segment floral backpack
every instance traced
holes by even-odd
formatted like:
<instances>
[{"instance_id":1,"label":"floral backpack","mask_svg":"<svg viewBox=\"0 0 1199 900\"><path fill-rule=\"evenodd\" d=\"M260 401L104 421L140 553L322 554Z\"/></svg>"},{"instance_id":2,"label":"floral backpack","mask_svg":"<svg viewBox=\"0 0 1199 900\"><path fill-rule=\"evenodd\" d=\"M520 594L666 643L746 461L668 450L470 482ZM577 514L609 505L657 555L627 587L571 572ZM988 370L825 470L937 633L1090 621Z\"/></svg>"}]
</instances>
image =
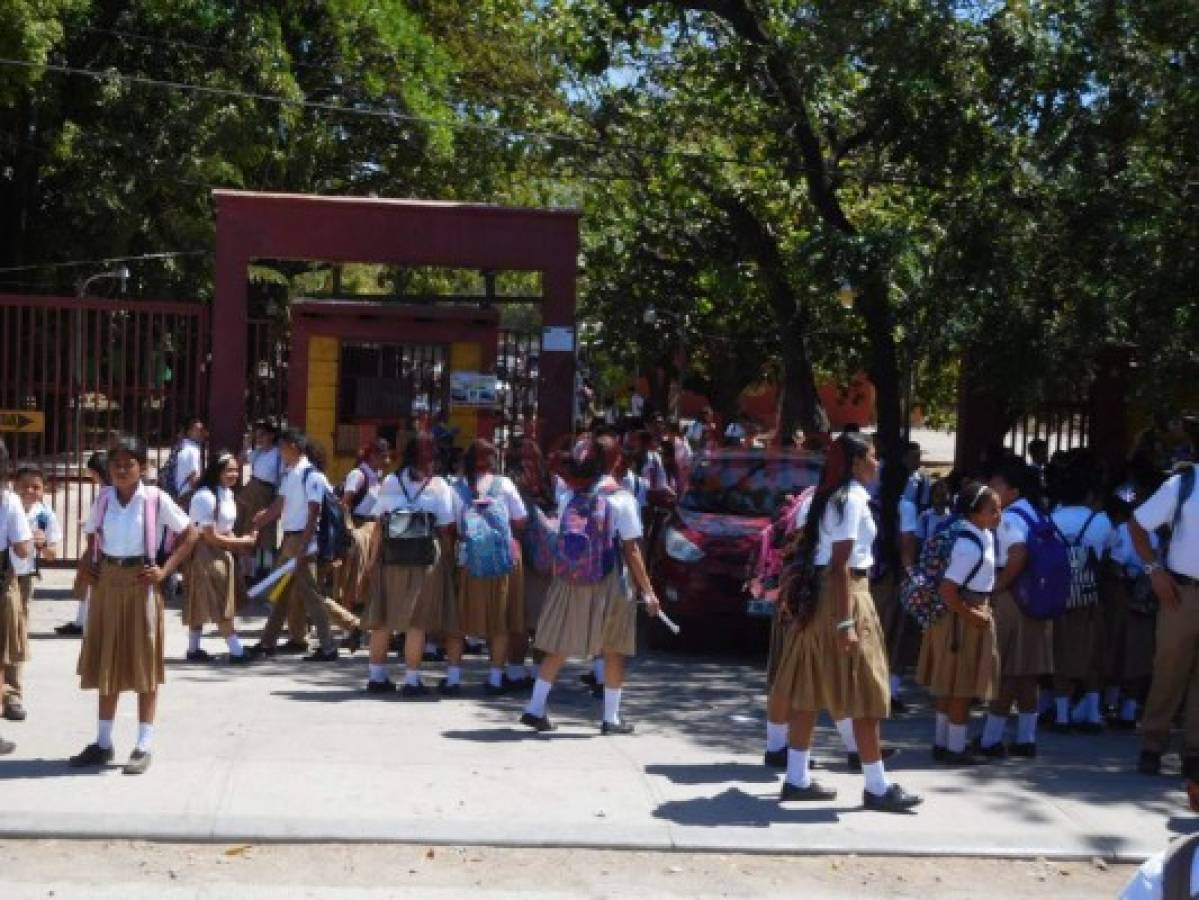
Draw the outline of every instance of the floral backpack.
<instances>
[{"instance_id":1,"label":"floral backpack","mask_svg":"<svg viewBox=\"0 0 1199 900\"><path fill-rule=\"evenodd\" d=\"M559 523L558 537L555 544L553 573L556 578L578 585L597 585L616 567L617 556L610 497L621 489L614 485L602 485L590 491L576 494L569 500Z\"/></svg>"}]
</instances>

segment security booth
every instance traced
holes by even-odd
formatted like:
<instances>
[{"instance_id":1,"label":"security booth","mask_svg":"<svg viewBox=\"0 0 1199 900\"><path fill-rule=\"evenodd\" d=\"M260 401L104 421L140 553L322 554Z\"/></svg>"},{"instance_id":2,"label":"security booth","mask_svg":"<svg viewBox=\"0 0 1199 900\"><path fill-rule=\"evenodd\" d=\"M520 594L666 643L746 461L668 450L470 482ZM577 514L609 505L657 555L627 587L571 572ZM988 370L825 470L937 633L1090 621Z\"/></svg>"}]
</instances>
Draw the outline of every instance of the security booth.
<instances>
[{"instance_id":1,"label":"security booth","mask_svg":"<svg viewBox=\"0 0 1199 900\"><path fill-rule=\"evenodd\" d=\"M494 438L495 379L494 372L498 342L498 314L493 308L303 300L292 303L288 419L329 451L328 476L339 481L355 464L358 449L377 438L385 438L398 451L422 423L442 422L452 431L459 450L477 437Z\"/></svg>"}]
</instances>

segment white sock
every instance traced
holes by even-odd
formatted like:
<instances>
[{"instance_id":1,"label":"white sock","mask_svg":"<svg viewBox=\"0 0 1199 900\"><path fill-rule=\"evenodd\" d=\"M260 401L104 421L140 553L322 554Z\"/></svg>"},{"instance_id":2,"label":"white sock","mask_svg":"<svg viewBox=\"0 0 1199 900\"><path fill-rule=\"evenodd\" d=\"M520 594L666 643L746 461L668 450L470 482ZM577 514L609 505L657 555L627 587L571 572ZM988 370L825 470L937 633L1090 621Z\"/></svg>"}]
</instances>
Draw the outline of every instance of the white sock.
<instances>
[{"instance_id":1,"label":"white sock","mask_svg":"<svg viewBox=\"0 0 1199 900\"><path fill-rule=\"evenodd\" d=\"M947 745L947 749L953 753L960 753L964 752L966 746L967 732L967 725L948 724Z\"/></svg>"},{"instance_id":2,"label":"white sock","mask_svg":"<svg viewBox=\"0 0 1199 900\"><path fill-rule=\"evenodd\" d=\"M452 686L460 684L462 671L460 666L451 665L447 667L447 671L446 682L448 686Z\"/></svg>"},{"instance_id":3,"label":"white sock","mask_svg":"<svg viewBox=\"0 0 1199 900\"><path fill-rule=\"evenodd\" d=\"M1137 710L1137 701L1131 698L1127 698L1122 701L1120 708L1120 718L1126 721L1135 721Z\"/></svg>"},{"instance_id":4,"label":"white sock","mask_svg":"<svg viewBox=\"0 0 1199 900\"><path fill-rule=\"evenodd\" d=\"M541 717L545 715L548 697L552 686L551 682L538 678L535 682L530 700L526 708L526 712L534 716Z\"/></svg>"},{"instance_id":5,"label":"white sock","mask_svg":"<svg viewBox=\"0 0 1199 900\"><path fill-rule=\"evenodd\" d=\"M524 678L525 670L524 666L519 664L508 664L506 668L507 677L512 681L518 681Z\"/></svg>"},{"instance_id":6,"label":"white sock","mask_svg":"<svg viewBox=\"0 0 1199 900\"><path fill-rule=\"evenodd\" d=\"M189 632L188 647L188 652L194 652L199 650L200 648L202 633L201 629L191 629Z\"/></svg>"},{"instance_id":7,"label":"white sock","mask_svg":"<svg viewBox=\"0 0 1199 900\"><path fill-rule=\"evenodd\" d=\"M147 723L139 723L137 741L135 749L144 752L149 752L153 737L154 725Z\"/></svg>"},{"instance_id":8,"label":"white sock","mask_svg":"<svg viewBox=\"0 0 1199 900\"><path fill-rule=\"evenodd\" d=\"M405 684L411 686L418 686L421 684L420 669L408 668L405 673Z\"/></svg>"},{"instance_id":9,"label":"white sock","mask_svg":"<svg viewBox=\"0 0 1199 900\"><path fill-rule=\"evenodd\" d=\"M603 703L604 707L603 721L612 724L620 724L620 715L619 713L622 694L622 689L604 687Z\"/></svg>"},{"instance_id":10,"label":"white sock","mask_svg":"<svg viewBox=\"0 0 1199 900\"><path fill-rule=\"evenodd\" d=\"M1084 696L1084 713L1085 721L1094 724L1098 724L1102 722L1102 717L1100 703L1100 696L1098 691L1089 691Z\"/></svg>"},{"instance_id":11,"label":"white sock","mask_svg":"<svg viewBox=\"0 0 1199 900\"><path fill-rule=\"evenodd\" d=\"M886 793L891 784L887 779L882 759L873 763L864 763L862 768L865 781L865 789L875 796L881 796Z\"/></svg>"},{"instance_id":12,"label":"white sock","mask_svg":"<svg viewBox=\"0 0 1199 900\"><path fill-rule=\"evenodd\" d=\"M1056 711L1056 722L1059 724L1067 724L1071 721L1070 718L1069 699L1065 697L1057 697L1055 701Z\"/></svg>"},{"instance_id":13,"label":"white sock","mask_svg":"<svg viewBox=\"0 0 1199 900\"><path fill-rule=\"evenodd\" d=\"M853 720L848 718L835 721L835 725L849 753L857 753L858 749L853 729Z\"/></svg>"},{"instance_id":14,"label":"white sock","mask_svg":"<svg viewBox=\"0 0 1199 900\"><path fill-rule=\"evenodd\" d=\"M935 730L934 745L941 748L945 747L947 743L949 722L947 714L938 712L935 717Z\"/></svg>"},{"instance_id":15,"label":"white sock","mask_svg":"<svg viewBox=\"0 0 1199 900\"><path fill-rule=\"evenodd\" d=\"M890 692L893 698L898 696L900 694L902 686L902 680L899 675L893 673L890 677Z\"/></svg>"},{"instance_id":16,"label":"white sock","mask_svg":"<svg viewBox=\"0 0 1199 900\"><path fill-rule=\"evenodd\" d=\"M593 671L597 684L604 684L605 666L604 661L602 657L594 659L593 667Z\"/></svg>"},{"instance_id":17,"label":"white sock","mask_svg":"<svg viewBox=\"0 0 1199 900\"><path fill-rule=\"evenodd\" d=\"M1002 742L1007 718L987 713L985 720L983 732L980 742L981 746L985 748L994 747Z\"/></svg>"},{"instance_id":18,"label":"white sock","mask_svg":"<svg viewBox=\"0 0 1199 900\"><path fill-rule=\"evenodd\" d=\"M103 749L111 749L113 745L112 740L113 720L99 720L98 735L96 743Z\"/></svg>"},{"instance_id":19,"label":"white sock","mask_svg":"<svg viewBox=\"0 0 1199 900\"><path fill-rule=\"evenodd\" d=\"M1017 721L1017 742L1023 744L1034 744L1036 741L1036 730L1038 718L1037 713L1019 713Z\"/></svg>"},{"instance_id":20,"label":"white sock","mask_svg":"<svg viewBox=\"0 0 1199 900\"><path fill-rule=\"evenodd\" d=\"M79 601L75 623L78 627L83 628L86 623L88 608L88 601L86 600Z\"/></svg>"},{"instance_id":21,"label":"white sock","mask_svg":"<svg viewBox=\"0 0 1199 900\"><path fill-rule=\"evenodd\" d=\"M244 652L243 646L239 636L235 633L231 633L226 639L227 645L232 656L242 656Z\"/></svg>"},{"instance_id":22,"label":"white sock","mask_svg":"<svg viewBox=\"0 0 1199 900\"><path fill-rule=\"evenodd\" d=\"M811 785L810 764L810 750L799 750L789 747L787 757L786 782L800 788L807 788Z\"/></svg>"},{"instance_id":23,"label":"white sock","mask_svg":"<svg viewBox=\"0 0 1199 900\"><path fill-rule=\"evenodd\" d=\"M500 667L489 667L488 683L493 687L498 688L502 686L503 669Z\"/></svg>"},{"instance_id":24,"label":"white sock","mask_svg":"<svg viewBox=\"0 0 1199 900\"><path fill-rule=\"evenodd\" d=\"M766 724L766 746L767 752L776 752L786 747L788 742L789 732L789 727L788 723L775 723L768 720Z\"/></svg>"},{"instance_id":25,"label":"white sock","mask_svg":"<svg viewBox=\"0 0 1199 900\"><path fill-rule=\"evenodd\" d=\"M382 683L387 681L388 675L388 668L386 664L380 664L368 663L368 677L370 682Z\"/></svg>"}]
</instances>

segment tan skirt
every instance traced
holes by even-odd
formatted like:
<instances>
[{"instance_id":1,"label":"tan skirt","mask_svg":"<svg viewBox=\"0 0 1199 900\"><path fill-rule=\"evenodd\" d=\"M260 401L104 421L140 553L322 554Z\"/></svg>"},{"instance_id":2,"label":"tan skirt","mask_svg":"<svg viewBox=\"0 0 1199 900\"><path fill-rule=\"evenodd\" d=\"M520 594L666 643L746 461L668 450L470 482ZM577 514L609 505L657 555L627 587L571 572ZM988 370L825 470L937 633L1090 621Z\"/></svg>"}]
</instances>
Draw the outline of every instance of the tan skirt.
<instances>
[{"instance_id":1,"label":"tan skirt","mask_svg":"<svg viewBox=\"0 0 1199 900\"><path fill-rule=\"evenodd\" d=\"M1004 591L992 596L992 610L1002 677L1010 678L1048 675L1054 673L1053 631L1054 623L1050 620L1038 620L1024 614L1017 605L1010 591Z\"/></svg>"},{"instance_id":2,"label":"tan skirt","mask_svg":"<svg viewBox=\"0 0 1199 900\"><path fill-rule=\"evenodd\" d=\"M924 633L917 670L917 682L927 687L935 698L977 699L986 701L991 699L999 681L999 658L997 653L994 619L983 629L970 626L955 613L950 612L943 615ZM966 594L967 602L972 606L985 604L986 600L975 595Z\"/></svg>"},{"instance_id":3,"label":"tan skirt","mask_svg":"<svg viewBox=\"0 0 1199 900\"><path fill-rule=\"evenodd\" d=\"M823 574L820 578L820 594L813 620L803 629L791 628L786 637L775 681L775 690L785 692L794 710L812 713L826 708L834 718L879 719L888 717L890 705L889 677L881 624L870 593L868 577L849 576L850 614L855 621L859 644L857 652L847 654L838 648L836 632L837 615L830 579Z\"/></svg>"},{"instance_id":4,"label":"tan skirt","mask_svg":"<svg viewBox=\"0 0 1199 900\"><path fill-rule=\"evenodd\" d=\"M345 559L337 572L337 589L334 596L342 606L348 609L355 609L364 602L364 598L357 596L357 586L363 570L369 550L370 543L377 524L375 520L367 520L362 524L350 529L351 543Z\"/></svg>"},{"instance_id":5,"label":"tan skirt","mask_svg":"<svg viewBox=\"0 0 1199 900\"><path fill-rule=\"evenodd\" d=\"M546 653L587 660L602 652L616 653L628 656L634 655L636 648L636 604L630 596L620 572L612 571L600 584L584 586L557 579L551 582L537 626L534 646Z\"/></svg>"},{"instance_id":6,"label":"tan skirt","mask_svg":"<svg viewBox=\"0 0 1199 900\"><path fill-rule=\"evenodd\" d=\"M1131 585L1120 575L1109 575L1100 582L1101 604L1104 611L1104 629L1106 644L1104 655L1104 674L1109 684L1115 685L1147 679L1152 675L1155 644L1156 616L1130 610Z\"/></svg>"},{"instance_id":7,"label":"tan skirt","mask_svg":"<svg viewBox=\"0 0 1199 900\"><path fill-rule=\"evenodd\" d=\"M236 500L237 506L237 517L235 523L235 532L239 535L244 535L250 531L253 518L259 512L268 507L275 499L277 492L273 487L261 481L252 479L239 490Z\"/></svg>"},{"instance_id":8,"label":"tan skirt","mask_svg":"<svg viewBox=\"0 0 1199 900\"><path fill-rule=\"evenodd\" d=\"M103 696L124 692L153 693L165 680L163 649L164 637L163 614L164 608L161 592L156 588L151 591L137 580L142 569L103 564L88 607L88 616L77 669L83 689L98 689Z\"/></svg>"},{"instance_id":9,"label":"tan skirt","mask_svg":"<svg viewBox=\"0 0 1199 900\"><path fill-rule=\"evenodd\" d=\"M781 620L781 602L775 601L775 612L771 620L768 648L768 653L766 673L766 681L767 693L770 694L777 678L778 670L788 634L788 630Z\"/></svg>"},{"instance_id":10,"label":"tan skirt","mask_svg":"<svg viewBox=\"0 0 1199 900\"><path fill-rule=\"evenodd\" d=\"M531 631L536 628L547 597L552 580L550 575L536 571L531 568L523 571L524 593L524 631Z\"/></svg>"},{"instance_id":11,"label":"tan skirt","mask_svg":"<svg viewBox=\"0 0 1199 900\"><path fill-rule=\"evenodd\" d=\"M191 628L200 628L207 624L218 624L233 619L236 607L236 593L237 569L231 552L216 549L200 539L187 566L185 604L183 614L183 623Z\"/></svg>"},{"instance_id":12,"label":"tan skirt","mask_svg":"<svg viewBox=\"0 0 1199 900\"><path fill-rule=\"evenodd\" d=\"M0 575L0 665L15 666L25 661L28 657L28 646L27 631L20 587L16 577L9 568L4 575Z\"/></svg>"},{"instance_id":13,"label":"tan skirt","mask_svg":"<svg viewBox=\"0 0 1199 900\"><path fill-rule=\"evenodd\" d=\"M455 619L460 634L484 637L523 631L523 583L520 563L518 559L515 569L507 575L489 578L472 578L465 568L459 568L457 573L456 594L457 613ZM510 607L517 607L519 612L514 612ZM520 625L513 629L514 622Z\"/></svg>"},{"instance_id":14,"label":"tan skirt","mask_svg":"<svg viewBox=\"0 0 1199 900\"><path fill-rule=\"evenodd\" d=\"M436 563L428 567L385 565L377 562L367 581L364 591L366 607L362 620L362 627L371 630L383 628L391 632L402 632L413 629L431 633L442 629L447 597L453 598L452 567L449 554L443 548Z\"/></svg>"},{"instance_id":15,"label":"tan skirt","mask_svg":"<svg viewBox=\"0 0 1199 900\"><path fill-rule=\"evenodd\" d=\"M1102 656L1104 647L1103 611L1100 603L1091 606L1070 610L1053 622L1053 655L1055 676L1070 679L1088 679L1101 675L1104 667Z\"/></svg>"}]
</instances>

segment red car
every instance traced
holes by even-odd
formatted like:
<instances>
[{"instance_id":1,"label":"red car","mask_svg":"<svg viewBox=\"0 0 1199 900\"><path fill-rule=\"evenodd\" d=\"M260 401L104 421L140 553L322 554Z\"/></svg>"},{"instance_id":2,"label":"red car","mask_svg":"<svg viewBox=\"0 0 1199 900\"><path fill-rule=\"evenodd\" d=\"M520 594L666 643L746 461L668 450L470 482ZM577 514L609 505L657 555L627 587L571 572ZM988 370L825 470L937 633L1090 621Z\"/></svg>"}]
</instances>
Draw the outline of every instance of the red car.
<instances>
[{"instance_id":1,"label":"red car","mask_svg":"<svg viewBox=\"0 0 1199 900\"><path fill-rule=\"evenodd\" d=\"M766 619L773 613L772 607L751 600L745 590L751 560L761 531L768 526L787 495L796 495L819 481L823 457L798 450L761 450L731 449L712 452L696 461L687 489L657 537L653 553L652 579L667 614L677 621L708 629L741 626L749 619Z\"/></svg>"}]
</instances>

